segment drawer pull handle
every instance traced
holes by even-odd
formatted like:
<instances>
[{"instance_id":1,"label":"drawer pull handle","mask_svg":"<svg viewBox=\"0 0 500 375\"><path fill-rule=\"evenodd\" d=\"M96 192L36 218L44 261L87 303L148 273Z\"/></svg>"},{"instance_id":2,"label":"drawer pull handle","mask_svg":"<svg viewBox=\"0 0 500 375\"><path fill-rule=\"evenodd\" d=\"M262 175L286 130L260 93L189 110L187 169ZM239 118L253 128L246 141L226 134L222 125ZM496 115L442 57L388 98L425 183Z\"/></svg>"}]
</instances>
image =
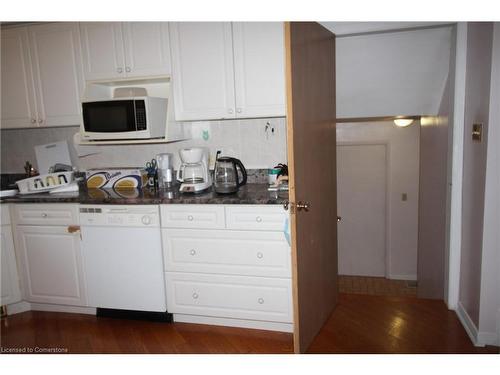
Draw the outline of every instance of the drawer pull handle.
<instances>
[{"instance_id":1,"label":"drawer pull handle","mask_svg":"<svg viewBox=\"0 0 500 375\"><path fill-rule=\"evenodd\" d=\"M43 213L40 215L44 218L47 218L48 216L48 214L47 213Z\"/></svg>"},{"instance_id":2,"label":"drawer pull handle","mask_svg":"<svg viewBox=\"0 0 500 375\"><path fill-rule=\"evenodd\" d=\"M259 304L264 304L264 299L263 298L259 298L258 301Z\"/></svg>"},{"instance_id":3,"label":"drawer pull handle","mask_svg":"<svg viewBox=\"0 0 500 375\"><path fill-rule=\"evenodd\" d=\"M194 217L192 215L188 215L188 219L189 221L193 221Z\"/></svg>"},{"instance_id":4,"label":"drawer pull handle","mask_svg":"<svg viewBox=\"0 0 500 375\"><path fill-rule=\"evenodd\" d=\"M190 255L194 256L195 254L196 256L196 252L193 248L191 251L190 249Z\"/></svg>"},{"instance_id":5,"label":"drawer pull handle","mask_svg":"<svg viewBox=\"0 0 500 375\"><path fill-rule=\"evenodd\" d=\"M197 293L193 293L192 297L194 298L192 299L198 299L199 295Z\"/></svg>"},{"instance_id":6,"label":"drawer pull handle","mask_svg":"<svg viewBox=\"0 0 500 375\"><path fill-rule=\"evenodd\" d=\"M260 222L258 223L262 222L262 218L259 216L256 217L256 222Z\"/></svg>"},{"instance_id":7,"label":"drawer pull handle","mask_svg":"<svg viewBox=\"0 0 500 375\"><path fill-rule=\"evenodd\" d=\"M257 258L262 259L263 257L263 253L262 252L258 252L257 254Z\"/></svg>"}]
</instances>

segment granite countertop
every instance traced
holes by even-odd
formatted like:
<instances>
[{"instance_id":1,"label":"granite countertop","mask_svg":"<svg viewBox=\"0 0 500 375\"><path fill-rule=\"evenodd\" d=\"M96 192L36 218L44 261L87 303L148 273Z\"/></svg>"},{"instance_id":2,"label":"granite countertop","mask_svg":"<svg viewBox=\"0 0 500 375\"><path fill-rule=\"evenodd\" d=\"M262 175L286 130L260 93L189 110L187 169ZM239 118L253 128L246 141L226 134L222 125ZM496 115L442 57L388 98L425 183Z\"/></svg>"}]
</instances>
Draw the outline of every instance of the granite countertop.
<instances>
[{"instance_id":1,"label":"granite countertop","mask_svg":"<svg viewBox=\"0 0 500 375\"><path fill-rule=\"evenodd\" d=\"M206 192L197 194L181 194L178 190L178 186L170 190L165 190L161 189L157 190L151 188L119 190L109 189L87 189L82 185L79 192L51 194L47 193L20 195L0 199L2 203L69 203L92 204L282 204L288 200L288 191L274 192L267 191L268 184L247 184L239 188L238 192L233 194L223 195L217 194L211 189Z\"/></svg>"}]
</instances>

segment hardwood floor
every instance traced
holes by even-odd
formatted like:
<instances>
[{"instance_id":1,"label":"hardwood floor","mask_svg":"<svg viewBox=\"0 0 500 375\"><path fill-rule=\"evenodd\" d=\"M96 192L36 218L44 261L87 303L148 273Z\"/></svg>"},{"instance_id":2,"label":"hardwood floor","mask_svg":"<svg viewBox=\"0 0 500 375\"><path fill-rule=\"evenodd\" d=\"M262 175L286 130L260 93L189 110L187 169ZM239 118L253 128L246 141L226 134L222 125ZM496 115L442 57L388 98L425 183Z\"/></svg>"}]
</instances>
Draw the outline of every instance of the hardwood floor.
<instances>
[{"instance_id":1,"label":"hardwood floor","mask_svg":"<svg viewBox=\"0 0 500 375\"><path fill-rule=\"evenodd\" d=\"M416 283L411 281L389 279L382 277L354 276L340 275L338 277L338 287L340 293L378 295L385 296L408 297L417 297L417 292Z\"/></svg>"},{"instance_id":2,"label":"hardwood floor","mask_svg":"<svg viewBox=\"0 0 500 375\"><path fill-rule=\"evenodd\" d=\"M265 353L293 353L292 334L255 330L180 323L169 324L95 317L87 315L43 312L28 312L7 317L1 321L1 345L4 353L6 348L59 348L68 353ZM448 311L443 302L419 299L348 294L340 294L339 305L309 349L309 353L499 353L498 347L474 348L454 312Z\"/></svg>"}]
</instances>

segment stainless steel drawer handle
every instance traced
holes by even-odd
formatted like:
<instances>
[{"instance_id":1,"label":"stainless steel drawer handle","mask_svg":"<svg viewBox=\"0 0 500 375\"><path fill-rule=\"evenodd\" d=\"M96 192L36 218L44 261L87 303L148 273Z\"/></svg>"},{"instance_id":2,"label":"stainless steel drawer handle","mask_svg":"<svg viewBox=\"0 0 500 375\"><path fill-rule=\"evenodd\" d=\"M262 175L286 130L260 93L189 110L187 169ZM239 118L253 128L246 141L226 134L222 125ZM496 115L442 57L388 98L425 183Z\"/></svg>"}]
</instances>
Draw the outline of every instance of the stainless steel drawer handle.
<instances>
[{"instance_id":1,"label":"stainless steel drawer handle","mask_svg":"<svg viewBox=\"0 0 500 375\"><path fill-rule=\"evenodd\" d=\"M257 258L262 259L263 257L263 253L262 252L258 252L257 254Z\"/></svg>"},{"instance_id":2,"label":"stainless steel drawer handle","mask_svg":"<svg viewBox=\"0 0 500 375\"><path fill-rule=\"evenodd\" d=\"M196 252L193 248L191 251L190 249L190 255L194 256L195 254L196 256Z\"/></svg>"},{"instance_id":3,"label":"stainless steel drawer handle","mask_svg":"<svg viewBox=\"0 0 500 375\"><path fill-rule=\"evenodd\" d=\"M48 217L48 214L47 213L43 213L40 215L44 218Z\"/></svg>"},{"instance_id":4,"label":"stainless steel drawer handle","mask_svg":"<svg viewBox=\"0 0 500 375\"><path fill-rule=\"evenodd\" d=\"M198 297L199 297L197 293L193 293L192 297L194 298L192 299L198 299Z\"/></svg>"},{"instance_id":5,"label":"stainless steel drawer handle","mask_svg":"<svg viewBox=\"0 0 500 375\"><path fill-rule=\"evenodd\" d=\"M256 217L256 222L260 222L258 223L262 222L262 218L259 216Z\"/></svg>"},{"instance_id":6,"label":"stainless steel drawer handle","mask_svg":"<svg viewBox=\"0 0 500 375\"><path fill-rule=\"evenodd\" d=\"M263 298L259 298L258 301L259 304L264 304L264 299Z\"/></svg>"},{"instance_id":7,"label":"stainless steel drawer handle","mask_svg":"<svg viewBox=\"0 0 500 375\"><path fill-rule=\"evenodd\" d=\"M193 221L194 219L195 218L191 215L188 215L188 219L189 221Z\"/></svg>"}]
</instances>

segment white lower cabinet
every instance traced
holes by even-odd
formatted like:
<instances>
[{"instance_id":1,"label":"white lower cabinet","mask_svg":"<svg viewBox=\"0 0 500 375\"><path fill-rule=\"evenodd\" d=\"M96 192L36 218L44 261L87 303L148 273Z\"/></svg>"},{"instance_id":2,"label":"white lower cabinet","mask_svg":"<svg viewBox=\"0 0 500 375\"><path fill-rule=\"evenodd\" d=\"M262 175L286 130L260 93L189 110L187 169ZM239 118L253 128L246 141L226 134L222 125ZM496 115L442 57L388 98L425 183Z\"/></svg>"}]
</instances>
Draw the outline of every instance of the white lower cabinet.
<instances>
[{"instance_id":1,"label":"white lower cabinet","mask_svg":"<svg viewBox=\"0 0 500 375\"><path fill-rule=\"evenodd\" d=\"M253 205L205 205L206 213L217 212L217 228L211 228L203 221L171 220L174 216L179 218L188 217L196 218L200 208L195 205L161 205L162 232L167 300L167 310L174 315L174 321L215 324L277 330L291 332L293 325L293 316L291 282L291 250L283 232L287 213L281 206Z\"/></svg>"},{"instance_id":2,"label":"white lower cabinet","mask_svg":"<svg viewBox=\"0 0 500 375\"><path fill-rule=\"evenodd\" d=\"M213 275L189 273L175 273L167 272L166 276L167 294L167 310L174 313L197 315L278 322L292 323L291 279L220 275Z\"/></svg>"},{"instance_id":3,"label":"white lower cabinet","mask_svg":"<svg viewBox=\"0 0 500 375\"><path fill-rule=\"evenodd\" d=\"M0 207L1 213L0 247L1 257L1 290L0 305L9 305L21 301L21 294L17 269L13 239L8 205L4 204Z\"/></svg>"},{"instance_id":4,"label":"white lower cabinet","mask_svg":"<svg viewBox=\"0 0 500 375\"><path fill-rule=\"evenodd\" d=\"M82 306L87 305L80 244L80 235L77 217L61 215L61 212L72 212L77 210L78 205L62 204L55 205L43 204L34 204L30 205L14 205L14 219L20 220L15 227L15 241L24 298L27 302L65 305ZM19 223L31 222L38 223L38 217L25 216L26 212L36 213L40 212L46 225L25 225ZM59 225L49 225L55 222Z\"/></svg>"}]
</instances>

